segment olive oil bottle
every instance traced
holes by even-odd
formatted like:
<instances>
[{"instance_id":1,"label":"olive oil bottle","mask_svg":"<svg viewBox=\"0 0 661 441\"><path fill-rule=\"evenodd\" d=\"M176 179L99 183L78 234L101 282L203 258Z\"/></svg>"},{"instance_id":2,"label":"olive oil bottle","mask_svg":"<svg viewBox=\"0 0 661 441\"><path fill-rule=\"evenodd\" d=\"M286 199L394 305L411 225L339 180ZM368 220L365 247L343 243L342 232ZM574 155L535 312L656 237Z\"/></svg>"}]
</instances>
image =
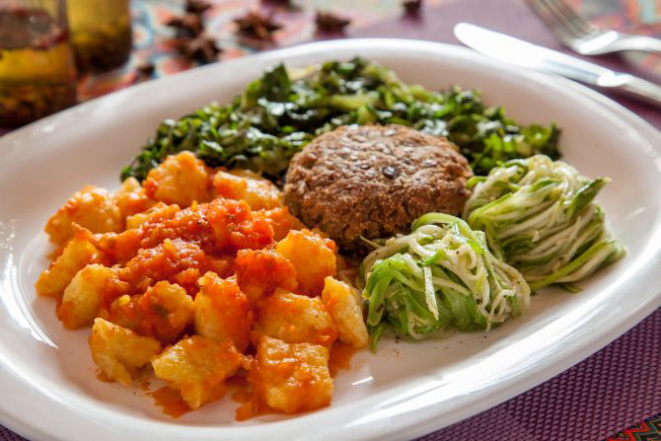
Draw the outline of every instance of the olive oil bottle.
<instances>
[{"instance_id":1,"label":"olive oil bottle","mask_svg":"<svg viewBox=\"0 0 661 441\"><path fill-rule=\"evenodd\" d=\"M0 127L16 127L30 122L75 104L76 100L75 78L76 74L72 53L68 38L64 0L0 0Z\"/></svg>"},{"instance_id":2,"label":"olive oil bottle","mask_svg":"<svg viewBox=\"0 0 661 441\"><path fill-rule=\"evenodd\" d=\"M130 9L128 0L67 0L68 20L78 68L82 71L107 71L121 66L128 60L132 47L132 35Z\"/></svg>"}]
</instances>

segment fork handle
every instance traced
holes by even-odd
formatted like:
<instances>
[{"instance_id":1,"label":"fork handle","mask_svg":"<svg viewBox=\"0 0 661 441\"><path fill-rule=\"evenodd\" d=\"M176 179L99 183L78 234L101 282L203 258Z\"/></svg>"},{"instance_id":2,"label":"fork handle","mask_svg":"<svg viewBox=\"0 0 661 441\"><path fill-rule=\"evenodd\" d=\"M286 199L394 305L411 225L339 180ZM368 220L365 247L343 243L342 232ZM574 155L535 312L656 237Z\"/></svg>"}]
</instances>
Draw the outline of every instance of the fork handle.
<instances>
[{"instance_id":1,"label":"fork handle","mask_svg":"<svg viewBox=\"0 0 661 441\"><path fill-rule=\"evenodd\" d=\"M641 99L651 104L661 106L661 86L659 85L632 75L625 74L620 77L622 79L622 83L616 87L619 90L625 94Z\"/></svg>"},{"instance_id":2,"label":"fork handle","mask_svg":"<svg viewBox=\"0 0 661 441\"><path fill-rule=\"evenodd\" d=\"M631 36L622 37L618 40L612 43L613 47L619 50L629 50L647 52L661 54L661 39L647 36Z\"/></svg>"}]
</instances>

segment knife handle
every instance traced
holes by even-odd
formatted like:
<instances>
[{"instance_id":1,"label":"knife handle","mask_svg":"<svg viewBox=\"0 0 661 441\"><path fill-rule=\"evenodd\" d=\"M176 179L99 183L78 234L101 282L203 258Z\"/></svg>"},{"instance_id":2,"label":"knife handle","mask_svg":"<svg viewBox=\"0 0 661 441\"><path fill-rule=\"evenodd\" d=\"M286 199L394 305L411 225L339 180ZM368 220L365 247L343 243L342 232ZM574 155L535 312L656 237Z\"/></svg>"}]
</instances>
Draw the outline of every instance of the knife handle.
<instances>
[{"instance_id":1,"label":"knife handle","mask_svg":"<svg viewBox=\"0 0 661 441\"><path fill-rule=\"evenodd\" d=\"M622 83L615 88L627 95L643 100L647 102L661 107L661 86L659 85L632 75L626 74L622 76Z\"/></svg>"}]
</instances>

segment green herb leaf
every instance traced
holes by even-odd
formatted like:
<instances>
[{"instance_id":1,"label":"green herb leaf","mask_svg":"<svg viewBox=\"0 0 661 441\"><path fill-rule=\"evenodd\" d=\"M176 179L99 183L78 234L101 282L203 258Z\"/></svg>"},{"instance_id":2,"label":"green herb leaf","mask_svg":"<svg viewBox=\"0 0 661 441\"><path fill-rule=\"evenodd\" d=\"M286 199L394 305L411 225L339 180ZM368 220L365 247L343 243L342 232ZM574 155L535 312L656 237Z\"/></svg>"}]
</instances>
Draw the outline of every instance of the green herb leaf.
<instances>
[{"instance_id":1,"label":"green herb leaf","mask_svg":"<svg viewBox=\"0 0 661 441\"><path fill-rule=\"evenodd\" d=\"M472 166L476 174L486 174L491 169L513 159L544 153L555 158L559 156L557 145L560 132L555 125L545 127L537 125L521 126L505 116L502 108L486 108L477 92L455 88L442 92L432 92L418 85L409 85L399 80L392 70L361 58L355 58L347 62L330 61L315 69L307 69L292 79L282 63L266 71L261 78L250 83L241 95L225 106L213 103L177 120L165 120L137 157L122 170L122 179L132 176L143 181L151 169L157 166L168 156L186 150L192 151L209 166L242 167L261 172L275 180L282 178L292 156L316 136L342 125L359 124L401 124L431 134L445 137L457 144Z\"/></svg>"}]
</instances>

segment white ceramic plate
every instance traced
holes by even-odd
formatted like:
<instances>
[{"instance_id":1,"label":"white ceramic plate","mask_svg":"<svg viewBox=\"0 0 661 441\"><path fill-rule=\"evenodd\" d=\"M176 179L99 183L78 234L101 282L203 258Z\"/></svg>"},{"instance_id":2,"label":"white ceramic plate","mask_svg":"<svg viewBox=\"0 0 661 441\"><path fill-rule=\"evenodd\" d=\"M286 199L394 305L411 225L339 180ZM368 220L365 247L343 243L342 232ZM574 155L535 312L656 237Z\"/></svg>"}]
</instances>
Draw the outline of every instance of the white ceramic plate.
<instances>
[{"instance_id":1,"label":"white ceramic plate","mask_svg":"<svg viewBox=\"0 0 661 441\"><path fill-rule=\"evenodd\" d=\"M623 333L661 304L658 272L661 238L661 136L655 129L613 102L575 83L503 65L458 47L410 40L347 40L312 44L269 52L192 71L124 90L76 107L0 138L0 324L0 422L34 440L160 440L397 439L418 436L461 420L508 399L548 379L581 360ZM281 61L300 66L335 58L346 58L362 55L393 67L404 80L439 90L453 84L482 90L485 102L504 106L509 115L523 122L557 122L564 130L562 144L564 159L589 176L606 175L614 180L600 196L615 234L630 250L625 259L582 284L586 289L578 295L550 290L534 297L528 314L490 332L458 334L449 339L410 344L383 339L376 356L363 350L354 357L352 369L338 375L332 405L320 411L290 418L265 416L242 423L233 422L234 403L228 398L175 420L163 415L142 392L96 381L86 342L89 330L65 331L55 317L53 301L36 297L32 284L47 264L48 243L42 228L47 218L74 192L87 183L116 189L120 170L134 155L163 118L180 116L214 99L226 102L269 66Z\"/></svg>"}]
</instances>

